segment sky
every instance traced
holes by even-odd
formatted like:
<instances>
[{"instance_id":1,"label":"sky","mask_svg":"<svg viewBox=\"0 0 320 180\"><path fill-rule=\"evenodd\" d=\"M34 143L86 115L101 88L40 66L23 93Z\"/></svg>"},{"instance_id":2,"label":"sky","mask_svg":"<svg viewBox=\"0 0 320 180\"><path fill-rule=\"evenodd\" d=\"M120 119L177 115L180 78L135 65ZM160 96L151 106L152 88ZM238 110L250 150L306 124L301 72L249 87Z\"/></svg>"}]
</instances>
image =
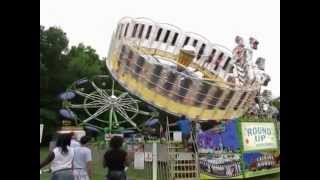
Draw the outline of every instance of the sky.
<instances>
[{"instance_id":1,"label":"sky","mask_svg":"<svg viewBox=\"0 0 320 180\"><path fill-rule=\"evenodd\" d=\"M271 81L266 89L272 90L274 97L280 96L280 0L274 0L175 0L115 0L111 1L105 0L40 0L40 24L46 27L56 26L63 29L69 39L69 46L76 45L80 43L93 47L101 57L106 57L112 34L116 27L119 20L124 16L135 17L148 17L159 23L167 23L176 25L185 31L195 32L202 35L208 39L213 43L222 45L232 49L235 47L234 37L238 35L243 37L246 42L250 37L254 37L260 42L258 49L254 54L254 60L258 57L264 57L266 60L266 71L271 77Z\"/></svg>"}]
</instances>

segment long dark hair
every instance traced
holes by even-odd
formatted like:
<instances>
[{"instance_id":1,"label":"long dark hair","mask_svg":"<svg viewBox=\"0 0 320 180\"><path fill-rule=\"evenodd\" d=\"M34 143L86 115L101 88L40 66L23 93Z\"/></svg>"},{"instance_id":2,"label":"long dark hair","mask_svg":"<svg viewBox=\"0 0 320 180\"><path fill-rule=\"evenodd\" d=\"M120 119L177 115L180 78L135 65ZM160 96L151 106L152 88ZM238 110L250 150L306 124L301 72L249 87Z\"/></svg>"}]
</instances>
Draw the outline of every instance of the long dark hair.
<instances>
[{"instance_id":1,"label":"long dark hair","mask_svg":"<svg viewBox=\"0 0 320 180\"><path fill-rule=\"evenodd\" d=\"M58 137L56 144L56 147L60 147L61 149L62 154L67 154L68 152L68 148L66 147L70 146L71 136L70 134L59 134Z\"/></svg>"},{"instance_id":2,"label":"long dark hair","mask_svg":"<svg viewBox=\"0 0 320 180\"><path fill-rule=\"evenodd\" d=\"M113 136L110 141L110 147L114 150L120 149L123 143L123 138L119 136Z\"/></svg>"}]
</instances>

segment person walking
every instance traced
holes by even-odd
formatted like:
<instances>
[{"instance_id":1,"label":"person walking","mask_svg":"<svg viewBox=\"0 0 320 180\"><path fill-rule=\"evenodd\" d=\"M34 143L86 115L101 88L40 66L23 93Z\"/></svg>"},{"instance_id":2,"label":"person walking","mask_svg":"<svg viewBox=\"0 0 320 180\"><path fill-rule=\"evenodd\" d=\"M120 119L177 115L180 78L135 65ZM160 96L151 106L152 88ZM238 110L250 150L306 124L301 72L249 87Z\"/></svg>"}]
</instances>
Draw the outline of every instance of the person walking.
<instances>
[{"instance_id":1,"label":"person walking","mask_svg":"<svg viewBox=\"0 0 320 180\"><path fill-rule=\"evenodd\" d=\"M82 136L80 140L80 147L78 147L74 148L75 155L74 158L73 164L75 180L90 180L91 177L92 179L92 174L93 170L92 165L92 153L91 149L87 146L87 144L90 140L90 137L86 136Z\"/></svg>"},{"instance_id":2,"label":"person walking","mask_svg":"<svg viewBox=\"0 0 320 180\"><path fill-rule=\"evenodd\" d=\"M58 137L56 144L56 147L49 153L47 157L44 161L40 163L40 169L47 165L47 164L51 163L51 167L52 175L51 180L74 180L74 177L72 169L73 169L73 165L72 163L74 156L74 152L73 148L70 147L71 136L68 134L60 134Z\"/></svg>"},{"instance_id":3,"label":"person walking","mask_svg":"<svg viewBox=\"0 0 320 180\"><path fill-rule=\"evenodd\" d=\"M71 135L71 138L70 147L74 148L79 147L81 146L79 142L77 141L77 137L75 133L73 132L69 135Z\"/></svg>"},{"instance_id":4,"label":"person walking","mask_svg":"<svg viewBox=\"0 0 320 180\"><path fill-rule=\"evenodd\" d=\"M125 172L125 166L129 166L129 163L128 156L127 152L121 149L123 142L123 138L119 136L113 136L110 141L109 146L110 144L110 149L104 154L103 165L104 168L108 168L108 171L106 180L127 180L127 176Z\"/></svg>"}]
</instances>

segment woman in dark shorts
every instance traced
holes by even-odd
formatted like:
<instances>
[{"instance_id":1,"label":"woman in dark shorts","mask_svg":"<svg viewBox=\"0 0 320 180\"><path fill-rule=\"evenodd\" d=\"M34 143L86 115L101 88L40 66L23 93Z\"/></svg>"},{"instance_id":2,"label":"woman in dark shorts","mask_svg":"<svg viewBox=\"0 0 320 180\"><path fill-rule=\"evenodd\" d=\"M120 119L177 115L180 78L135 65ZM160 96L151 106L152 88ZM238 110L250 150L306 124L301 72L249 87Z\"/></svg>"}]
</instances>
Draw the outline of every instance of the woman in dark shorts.
<instances>
[{"instance_id":1,"label":"woman in dark shorts","mask_svg":"<svg viewBox=\"0 0 320 180\"><path fill-rule=\"evenodd\" d=\"M123 138L119 136L115 136L113 137L112 137L109 144L110 144L110 149L104 154L103 165L104 168L108 168L107 180L127 180L127 177L125 171L125 166L128 166L129 164L127 152L121 149L123 142Z\"/></svg>"}]
</instances>

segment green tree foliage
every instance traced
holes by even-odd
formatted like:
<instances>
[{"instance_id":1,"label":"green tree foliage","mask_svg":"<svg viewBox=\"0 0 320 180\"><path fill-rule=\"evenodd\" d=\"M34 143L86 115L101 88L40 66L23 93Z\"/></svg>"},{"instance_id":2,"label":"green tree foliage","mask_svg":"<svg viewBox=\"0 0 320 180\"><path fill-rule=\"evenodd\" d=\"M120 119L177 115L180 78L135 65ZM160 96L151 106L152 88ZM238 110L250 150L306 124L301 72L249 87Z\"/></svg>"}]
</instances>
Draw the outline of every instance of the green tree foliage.
<instances>
[{"instance_id":1,"label":"green tree foliage","mask_svg":"<svg viewBox=\"0 0 320 180\"><path fill-rule=\"evenodd\" d=\"M281 97L277 98L272 101L272 105L274 106L278 109L280 109L280 98Z\"/></svg>"},{"instance_id":2,"label":"green tree foliage","mask_svg":"<svg viewBox=\"0 0 320 180\"><path fill-rule=\"evenodd\" d=\"M81 42L77 47L75 46L72 47L68 55L68 62L69 60L68 69L68 73L70 74L73 81L78 79L81 77L89 77L89 78L95 75L104 74L106 73L102 71L102 64L100 60L98 54L97 56L96 51L89 46L84 46Z\"/></svg>"},{"instance_id":3,"label":"green tree foliage","mask_svg":"<svg viewBox=\"0 0 320 180\"><path fill-rule=\"evenodd\" d=\"M65 32L60 27L50 27L47 29L43 26L40 25L40 123L45 124L43 141L45 144L49 140L53 133L59 125L61 118L58 113L58 112L61 107L61 101L57 98L58 94L66 90L69 85L74 81L81 78L99 74L106 74L104 64L100 59L95 50L89 46L81 44L77 46L72 46L70 50L68 48L69 41Z\"/></svg>"},{"instance_id":4,"label":"green tree foliage","mask_svg":"<svg viewBox=\"0 0 320 180\"><path fill-rule=\"evenodd\" d=\"M56 128L59 124L58 120L57 122L58 117L57 113L55 111L48 109L44 108L40 108L40 123L44 124L43 137L43 142L48 142L52 136Z\"/></svg>"},{"instance_id":5,"label":"green tree foliage","mask_svg":"<svg viewBox=\"0 0 320 180\"><path fill-rule=\"evenodd\" d=\"M65 54L68 50L68 40L65 32L61 29L57 27L51 27L47 30L42 26L40 26L40 68L41 76L40 81L40 87L43 87L42 92L57 93L57 91L61 90L59 87L63 86L64 82L63 73L66 69L67 61L65 61Z\"/></svg>"}]
</instances>

